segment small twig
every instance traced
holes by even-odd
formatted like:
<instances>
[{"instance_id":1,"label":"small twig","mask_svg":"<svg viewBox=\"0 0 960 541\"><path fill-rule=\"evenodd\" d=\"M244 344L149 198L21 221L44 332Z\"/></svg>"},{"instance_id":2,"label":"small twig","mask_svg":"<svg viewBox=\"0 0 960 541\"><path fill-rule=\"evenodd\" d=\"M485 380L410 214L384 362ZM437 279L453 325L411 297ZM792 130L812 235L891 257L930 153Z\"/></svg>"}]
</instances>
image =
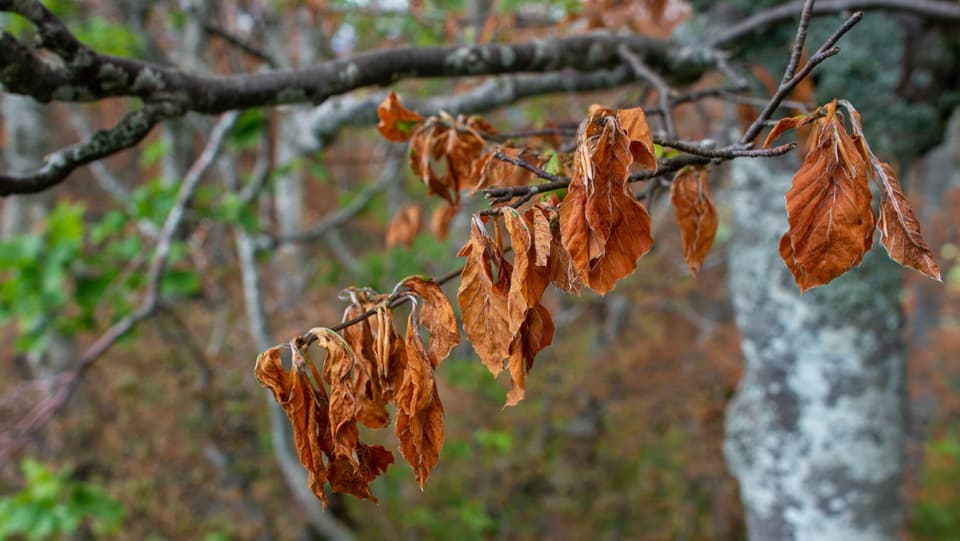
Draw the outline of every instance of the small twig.
<instances>
[{"instance_id":1,"label":"small twig","mask_svg":"<svg viewBox=\"0 0 960 541\"><path fill-rule=\"evenodd\" d=\"M812 12L816 0L805 0L801 13L796 36L794 44L788 64L781 81L781 86L789 82L795 74L802 55Z\"/></svg>"},{"instance_id":2,"label":"small twig","mask_svg":"<svg viewBox=\"0 0 960 541\"><path fill-rule=\"evenodd\" d=\"M498 151L493 154L495 158L512 164L527 170L533 173L537 176L544 179L552 181L557 181L562 180L562 177L550 173L532 164L521 158L513 158Z\"/></svg>"},{"instance_id":3,"label":"small twig","mask_svg":"<svg viewBox=\"0 0 960 541\"><path fill-rule=\"evenodd\" d=\"M273 68L277 67L277 63L270 55L238 36L208 21L203 23L203 28L205 32L218 37L228 44L234 47L248 55L261 61Z\"/></svg>"},{"instance_id":4,"label":"small twig","mask_svg":"<svg viewBox=\"0 0 960 541\"><path fill-rule=\"evenodd\" d=\"M838 40L862 19L863 12L856 12L843 23L824 43L802 68L800 68L794 76L781 85L761 112L741 138L739 143L741 147L749 147L762 129L764 122L768 120L773 113L800 82L809 75L816 66L828 58L839 53L839 48L834 47Z\"/></svg>"}]
</instances>

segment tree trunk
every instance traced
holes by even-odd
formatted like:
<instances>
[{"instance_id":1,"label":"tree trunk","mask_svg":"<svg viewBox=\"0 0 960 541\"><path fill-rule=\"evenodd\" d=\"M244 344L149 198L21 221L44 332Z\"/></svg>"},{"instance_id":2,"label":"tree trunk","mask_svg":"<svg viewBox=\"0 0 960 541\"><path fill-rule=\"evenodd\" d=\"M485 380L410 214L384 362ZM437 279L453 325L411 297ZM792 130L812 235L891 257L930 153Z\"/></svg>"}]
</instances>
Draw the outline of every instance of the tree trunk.
<instances>
[{"instance_id":1,"label":"tree trunk","mask_svg":"<svg viewBox=\"0 0 960 541\"><path fill-rule=\"evenodd\" d=\"M786 229L785 196L794 170L787 161L739 160L733 166L734 188L731 194L735 225L730 257L730 285L745 358L745 376L727 411L725 453L730 468L740 484L750 540L882 541L898 539L902 521L900 486L903 464L906 393L900 302L900 270L877 245L860 266L837 280L802 296L777 252L779 237Z\"/></svg>"}]
</instances>

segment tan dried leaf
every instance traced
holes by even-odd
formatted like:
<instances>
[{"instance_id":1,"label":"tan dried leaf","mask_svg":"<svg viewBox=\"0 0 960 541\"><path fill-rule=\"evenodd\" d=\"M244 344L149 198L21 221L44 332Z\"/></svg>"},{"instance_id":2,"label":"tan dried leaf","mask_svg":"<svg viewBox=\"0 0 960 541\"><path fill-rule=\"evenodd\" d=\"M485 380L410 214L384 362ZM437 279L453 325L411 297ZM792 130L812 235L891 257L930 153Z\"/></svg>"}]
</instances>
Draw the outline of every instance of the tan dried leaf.
<instances>
[{"instance_id":1,"label":"tan dried leaf","mask_svg":"<svg viewBox=\"0 0 960 541\"><path fill-rule=\"evenodd\" d=\"M568 188L568 193L560 207L560 230L563 244L569 254L573 267L587 285L603 295L611 290L619 280L632 273L636 267L637 259L649 250L653 242L650 233L650 219L646 210L633 196L628 183L628 169L633 159L629 147L630 141L612 110L600 109L591 114L580 126L574 176Z\"/></svg>"},{"instance_id":2,"label":"tan dried leaf","mask_svg":"<svg viewBox=\"0 0 960 541\"><path fill-rule=\"evenodd\" d=\"M883 162L877 172L885 191L880 207L880 219L878 227L881 234L881 242L892 259L904 266L910 267L927 276L938 281L942 281L940 271L932 252L923 239L919 222L896 177L889 164Z\"/></svg>"},{"instance_id":3,"label":"tan dried leaf","mask_svg":"<svg viewBox=\"0 0 960 541\"><path fill-rule=\"evenodd\" d=\"M859 264L872 243L875 219L871 204L871 194L867 181L867 166L856 144L847 133L836 113L836 101L828 106L826 116L818 121L811 139L811 147L786 196L789 229L780 243L780 253L802 291L827 283Z\"/></svg>"},{"instance_id":4,"label":"tan dried leaf","mask_svg":"<svg viewBox=\"0 0 960 541\"><path fill-rule=\"evenodd\" d=\"M651 132L647 123L644 111L640 107L635 108L619 110L617 116L629 139L629 148L634 162L649 170L656 170L657 166L655 150Z\"/></svg>"},{"instance_id":5,"label":"tan dried leaf","mask_svg":"<svg viewBox=\"0 0 960 541\"><path fill-rule=\"evenodd\" d=\"M676 174L671 187L671 200L680 229L685 260L694 276L698 272L713 243L718 225L717 212L712 201L707 180L707 172L703 169L685 168Z\"/></svg>"},{"instance_id":6,"label":"tan dried leaf","mask_svg":"<svg viewBox=\"0 0 960 541\"><path fill-rule=\"evenodd\" d=\"M419 125L423 123L423 118L418 114L403 107L394 92L391 92L378 107L377 112L379 119L377 129L386 140L397 142L403 142L408 140Z\"/></svg>"},{"instance_id":7,"label":"tan dried leaf","mask_svg":"<svg viewBox=\"0 0 960 541\"><path fill-rule=\"evenodd\" d=\"M360 435L356 423L356 417L358 406L357 401L353 394L352 374L356 363L354 354L349 348L342 337L329 329L315 328L308 331L317 337L316 344L327 352L323 371L324 379L330 387L329 410L329 421L331 438L333 443L333 455L354 461L354 454Z\"/></svg>"},{"instance_id":8,"label":"tan dried leaf","mask_svg":"<svg viewBox=\"0 0 960 541\"><path fill-rule=\"evenodd\" d=\"M430 336L428 352L431 365L435 368L460 341L460 335L455 313L452 306L438 283L432 279L414 276L403 280L402 285L417 295L421 300L419 308L419 320L427 330Z\"/></svg>"},{"instance_id":9,"label":"tan dried leaf","mask_svg":"<svg viewBox=\"0 0 960 541\"><path fill-rule=\"evenodd\" d=\"M508 294L510 287L511 268L500 248L487 235L479 218L473 217L470 239L457 255L468 257L461 275L458 299L461 309L464 331L480 358L495 377L502 371L504 361L509 355L509 345L512 338L508 318Z\"/></svg>"},{"instance_id":10,"label":"tan dried leaf","mask_svg":"<svg viewBox=\"0 0 960 541\"><path fill-rule=\"evenodd\" d=\"M550 281L550 268L536 265L537 256L530 228L533 224L528 224L515 208L505 207L501 212L510 237L514 255L507 306L510 336L516 335L526 319L527 311L538 304Z\"/></svg>"},{"instance_id":11,"label":"tan dried leaf","mask_svg":"<svg viewBox=\"0 0 960 541\"><path fill-rule=\"evenodd\" d=\"M532 369L536 354L552 343L554 332L554 324L548 310L539 303L527 312L525 321L511 344L508 366L512 381L512 386L507 395L507 399L504 407L513 406L519 403L525 397L525 375Z\"/></svg>"},{"instance_id":12,"label":"tan dried leaf","mask_svg":"<svg viewBox=\"0 0 960 541\"><path fill-rule=\"evenodd\" d=\"M450 225L460 207L458 207L445 202L434 210L431 220L431 230L436 237L441 241L445 241L448 237Z\"/></svg>"},{"instance_id":13,"label":"tan dried leaf","mask_svg":"<svg viewBox=\"0 0 960 541\"><path fill-rule=\"evenodd\" d=\"M412 245L419 231L421 224L422 208L416 204L410 204L400 209L394 217L387 229L386 234L386 245L387 249L402 245L409 247Z\"/></svg>"},{"instance_id":14,"label":"tan dried leaf","mask_svg":"<svg viewBox=\"0 0 960 541\"><path fill-rule=\"evenodd\" d=\"M421 490L429 474L438 462L443 443L444 434L443 409L437 389L434 383L428 404L414 415L410 415L401 409L397 412L396 433L400 442L400 450L405 459L412 467Z\"/></svg>"}]
</instances>

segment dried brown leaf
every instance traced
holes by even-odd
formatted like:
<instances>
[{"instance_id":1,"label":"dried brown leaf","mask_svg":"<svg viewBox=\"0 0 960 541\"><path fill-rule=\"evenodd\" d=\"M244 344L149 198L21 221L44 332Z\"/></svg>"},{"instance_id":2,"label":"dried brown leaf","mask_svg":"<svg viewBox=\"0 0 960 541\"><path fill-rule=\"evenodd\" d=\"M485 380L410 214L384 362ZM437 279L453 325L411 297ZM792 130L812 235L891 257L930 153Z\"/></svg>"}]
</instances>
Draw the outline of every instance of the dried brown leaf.
<instances>
[{"instance_id":1,"label":"dried brown leaf","mask_svg":"<svg viewBox=\"0 0 960 541\"><path fill-rule=\"evenodd\" d=\"M386 140L397 142L403 142L408 140L419 125L423 122L423 118L418 114L403 107L394 92L391 92L378 107L377 112L379 119L377 129Z\"/></svg>"},{"instance_id":2,"label":"dried brown leaf","mask_svg":"<svg viewBox=\"0 0 960 541\"><path fill-rule=\"evenodd\" d=\"M624 109L617 111L617 116L629 139L629 148L633 157L633 161L646 169L653 170L657 169L655 150L651 132L647 123L644 111L640 107L629 109Z\"/></svg>"},{"instance_id":3,"label":"dried brown leaf","mask_svg":"<svg viewBox=\"0 0 960 541\"><path fill-rule=\"evenodd\" d=\"M714 241L718 225L717 213L710 195L706 170L689 168L685 168L676 175L671 185L671 200L680 229L685 260L694 276L698 272Z\"/></svg>"},{"instance_id":4,"label":"dried brown leaf","mask_svg":"<svg viewBox=\"0 0 960 541\"><path fill-rule=\"evenodd\" d=\"M387 249L402 245L409 247L412 245L419 231L421 224L422 208L416 204L412 204L404 207L399 210L389 225L386 232L386 245Z\"/></svg>"},{"instance_id":5,"label":"dried brown leaf","mask_svg":"<svg viewBox=\"0 0 960 541\"><path fill-rule=\"evenodd\" d=\"M649 216L646 210L633 196L628 183L628 169L633 159L629 147L630 141L612 110L600 109L589 116L580 126L574 176L568 188L568 193L560 207L560 227L562 242L570 256L571 263L585 284L602 294L611 290L619 280L632 273L636 267L637 259L648 251L652 245Z\"/></svg>"},{"instance_id":6,"label":"dried brown leaf","mask_svg":"<svg viewBox=\"0 0 960 541\"><path fill-rule=\"evenodd\" d=\"M479 218L474 217L471 229L471 237L457 255L468 257L461 275L461 282L458 292L458 299L461 309L464 331L480 358L495 377L502 371L504 361L509 355L509 346L512 336L508 319L508 294L510 287L511 268L500 248L487 235Z\"/></svg>"},{"instance_id":7,"label":"dried brown leaf","mask_svg":"<svg viewBox=\"0 0 960 541\"><path fill-rule=\"evenodd\" d=\"M910 267L927 276L938 281L942 281L940 271L932 252L923 239L920 224L895 175L889 164L881 162L878 176L884 188L885 193L880 205L880 218L878 226L881 234L881 242L892 259L904 266Z\"/></svg>"},{"instance_id":8,"label":"dried brown leaf","mask_svg":"<svg viewBox=\"0 0 960 541\"><path fill-rule=\"evenodd\" d=\"M419 320L427 330L430 336L428 352L431 365L435 368L460 341L459 329L453 308L437 281L414 276L404 280L401 284L417 295L421 300L419 312Z\"/></svg>"},{"instance_id":9,"label":"dried brown leaf","mask_svg":"<svg viewBox=\"0 0 960 541\"><path fill-rule=\"evenodd\" d=\"M511 344L508 366L512 381L512 386L507 395L507 399L504 407L515 406L525 397L525 375L532 369L536 354L552 343L554 332L554 325L549 312L543 305L538 304L528 310L524 322Z\"/></svg>"},{"instance_id":10,"label":"dried brown leaf","mask_svg":"<svg viewBox=\"0 0 960 541\"><path fill-rule=\"evenodd\" d=\"M818 121L811 142L811 147L786 196L789 229L780 243L781 254L802 292L828 282L859 264L867 250L871 247L876 220L871 205L871 194L867 181L867 166L855 143L847 133L836 113L836 102L828 106L827 115Z\"/></svg>"},{"instance_id":11,"label":"dried brown leaf","mask_svg":"<svg viewBox=\"0 0 960 541\"><path fill-rule=\"evenodd\" d=\"M397 412L396 433L400 442L400 450L405 459L412 467L421 490L429 474L438 462L443 443L444 432L443 409L437 389L434 383L428 404L414 415L410 415L402 410Z\"/></svg>"},{"instance_id":12,"label":"dried brown leaf","mask_svg":"<svg viewBox=\"0 0 960 541\"><path fill-rule=\"evenodd\" d=\"M550 270L545 266L536 266L537 255L529 225L515 208L505 207L502 211L503 219L510 236L514 255L514 261L510 281L507 306L510 337L515 336L526 319L527 311L538 304L550 281Z\"/></svg>"}]
</instances>

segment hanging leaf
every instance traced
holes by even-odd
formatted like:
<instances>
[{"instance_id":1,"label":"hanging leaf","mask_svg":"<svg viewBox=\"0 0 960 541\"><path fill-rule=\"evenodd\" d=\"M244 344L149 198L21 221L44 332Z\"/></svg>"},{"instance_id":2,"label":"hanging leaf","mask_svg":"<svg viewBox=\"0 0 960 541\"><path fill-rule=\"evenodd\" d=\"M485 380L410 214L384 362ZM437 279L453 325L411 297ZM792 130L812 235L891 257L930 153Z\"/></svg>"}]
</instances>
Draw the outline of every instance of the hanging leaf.
<instances>
[{"instance_id":1,"label":"hanging leaf","mask_svg":"<svg viewBox=\"0 0 960 541\"><path fill-rule=\"evenodd\" d=\"M407 354L407 364L402 384L398 392L396 401L398 408L396 431L402 455L415 471L415 475L421 489L432 468L437 464L443 441L443 411L433 374L433 366L420 339L419 332L413 313L408 318L405 343Z\"/></svg>"},{"instance_id":2,"label":"hanging leaf","mask_svg":"<svg viewBox=\"0 0 960 541\"><path fill-rule=\"evenodd\" d=\"M323 365L323 379L330 386L329 411L329 420L334 456L347 458L356 465L354 456L359 437L359 433L356 424L357 401L353 394L353 386L352 375L356 362L354 353L348 348L344 339L339 335L329 329L315 328L307 332L317 337L316 345L325 350L327 355Z\"/></svg>"},{"instance_id":3,"label":"hanging leaf","mask_svg":"<svg viewBox=\"0 0 960 541\"><path fill-rule=\"evenodd\" d=\"M871 194L867 181L867 166L857 146L848 134L836 113L836 101L827 106L826 116L818 121L811 139L811 147L786 196L789 227L780 244L781 255L802 291L827 283L859 264L872 243L875 219L871 204Z\"/></svg>"},{"instance_id":4,"label":"hanging leaf","mask_svg":"<svg viewBox=\"0 0 960 541\"><path fill-rule=\"evenodd\" d=\"M492 151L485 154L475 162L475 169L472 173L472 178L476 179L473 188L474 192L491 186L506 187L520 186L531 184L536 178L532 172L507 161L499 159L494 155L498 152L508 157L529 162L535 166L539 166L541 161L528 153L526 149L505 147L498 147Z\"/></svg>"},{"instance_id":5,"label":"hanging leaf","mask_svg":"<svg viewBox=\"0 0 960 541\"><path fill-rule=\"evenodd\" d=\"M339 456L329 464L329 480L331 487L334 491L350 494L360 498L367 499L377 503L378 501L370 489L369 484L385 471L389 465L394 463L394 454L380 445L370 446L363 443L359 443L356 450L358 467L354 467L350 460Z\"/></svg>"},{"instance_id":6,"label":"hanging leaf","mask_svg":"<svg viewBox=\"0 0 960 541\"><path fill-rule=\"evenodd\" d=\"M427 330L430 336L430 340L428 352L430 361L433 368L449 355L450 351L459 343L460 339L459 329L453 308L440 286L435 280L418 277L409 277L400 283L415 294L421 299L419 314L419 320Z\"/></svg>"},{"instance_id":7,"label":"hanging leaf","mask_svg":"<svg viewBox=\"0 0 960 541\"><path fill-rule=\"evenodd\" d=\"M460 305L464 330L479 357L495 377L502 371L504 361L509 355L509 346L512 338L508 317L508 296L512 268L505 258L501 247L488 237L481 220L475 216L472 222L470 239L459 252L458 256L467 257L461 276L461 282L458 292L458 301Z\"/></svg>"},{"instance_id":8,"label":"hanging leaf","mask_svg":"<svg viewBox=\"0 0 960 541\"><path fill-rule=\"evenodd\" d=\"M385 139L395 142L403 142L408 140L419 125L425 120L418 114L403 107L394 92L390 93L378 107L377 112L379 119L377 129Z\"/></svg>"},{"instance_id":9,"label":"hanging leaf","mask_svg":"<svg viewBox=\"0 0 960 541\"><path fill-rule=\"evenodd\" d=\"M657 167L655 149L651 133L643 109L639 107L617 111L617 116L630 141L629 146L634 162L646 169L655 171Z\"/></svg>"},{"instance_id":10,"label":"hanging leaf","mask_svg":"<svg viewBox=\"0 0 960 541\"><path fill-rule=\"evenodd\" d=\"M308 472L308 485L314 495L326 505L326 498L323 488L327 478L327 472L324 465L323 454L324 447L317 434L329 434L326 394L323 388L313 388L302 361L294 366L288 371L283 368L280 349L275 347L260 354L256 360L255 374L259 383L271 390L275 399L287 416L292 426L295 446L299 460ZM314 369L313 376L319 382L319 378Z\"/></svg>"},{"instance_id":11,"label":"hanging leaf","mask_svg":"<svg viewBox=\"0 0 960 541\"><path fill-rule=\"evenodd\" d=\"M809 115L803 115L783 118L778 121L771 130L763 143L762 148L769 148L772 143L785 132L794 129L804 126L816 120L816 115L813 114Z\"/></svg>"},{"instance_id":12,"label":"hanging leaf","mask_svg":"<svg viewBox=\"0 0 960 541\"><path fill-rule=\"evenodd\" d=\"M431 230L438 240L445 241L448 236L450 226L459 208L447 202L444 202L434 210L431 219Z\"/></svg>"},{"instance_id":13,"label":"hanging leaf","mask_svg":"<svg viewBox=\"0 0 960 541\"><path fill-rule=\"evenodd\" d=\"M504 407L515 406L525 397L525 375L532 369L536 354L552 343L554 332L554 324L548 310L539 303L527 311L525 320L511 344L508 366L512 381L512 386L507 395L507 399Z\"/></svg>"},{"instance_id":14,"label":"hanging leaf","mask_svg":"<svg viewBox=\"0 0 960 541\"><path fill-rule=\"evenodd\" d=\"M912 268L937 281L942 281L940 271L932 252L923 239L920 228L920 224L895 175L889 164L882 163L877 173L885 192L880 205L880 215L879 228L881 235L881 242L892 259L902 265Z\"/></svg>"},{"instance_id":15,"label":"hanging leaf","mask_svg":"<svg viewBox=\"0 0 960 541\"><path fill-rule=\"evenodd\" d=\"M706 169L684 168L676 175L671 186L671 200L680 229L685 260L693 276L697 274L714 241L718 225L717 213L710 195Z\"/></svg>"},{"instance_id":16,"label":"hanging leaf","mask_svg":"<svg viewBox=\"0 0 960 541\"><path fill-rule=\"evenodd\" d=\"M386 401L383 396L383 386L380 376L374 345L374 338L371 326L371 319L368 318L347 327L341 331L346 342L355 355L356 365L355 369L356 377L353 387L353 393L358 403L357 421L371 428L383 428L389 421L389 414L386 409ZM373 306L369 303L350 305L344 314L344 321L355 319Z\"/></svg>"},{"instance_id":17,"label":"hanging leaf","mask_svg":"<svg viewBox=\"0 0 960 541\"><path fill-rule=\"evenodd\" d=\"M637 259L648 251L652 245L649 216L645 208L635 200L628 184L628 169L633 160L629 147L630 140L613 111L608 109L598 109L581 124L578 134L574 176L568 188L568 193L560 207L560 226L562 242L569 253L573 267L587 285L603 295L611 290L619 280L632 273L636 266Z\"/></svg>"},{"instance_id":18,"label":"hanging leaf","mask_svg":"<svg viewBox=\"0 0 960 541\"><path fill-rule=\"evenodd\" d=\"M412 204L404 207L399 210L389 225L386 232L386 247L389 249L401 245L408 247L412 246L421 226L421 217L422 211L420 206L416 204Z\"/></svg>"},{"instance_id":19,"label":"hanging leaf","mask_svg":"<svg viewBox=\"0 0 960 541\"><path fill-rule=\"evenodd\" d=\"M527 311L538 304L550 281L550 270L545 265L541 266L536 265L537 255L530 228L533 224L528 224L515 209L507 207L502 210L502 214L506 228L510 235L514 258L510 280L507 309L510 336L515 336L526 319Z\"/></svg>"}]
</instances>

